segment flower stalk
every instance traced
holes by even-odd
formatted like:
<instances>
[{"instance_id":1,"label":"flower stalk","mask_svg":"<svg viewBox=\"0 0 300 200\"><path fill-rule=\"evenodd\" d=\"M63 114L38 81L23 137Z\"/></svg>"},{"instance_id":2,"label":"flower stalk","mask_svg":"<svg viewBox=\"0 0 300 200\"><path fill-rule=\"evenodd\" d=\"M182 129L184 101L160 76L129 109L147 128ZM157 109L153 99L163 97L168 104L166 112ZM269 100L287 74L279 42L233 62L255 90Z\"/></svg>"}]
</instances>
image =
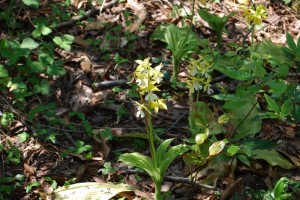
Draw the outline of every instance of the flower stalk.
<instances>
[{"instance_id":1,"label":"flower stalk","mask_svg":"<svg viewBox=\"0 0 300 200\"><path fill-rule=\"evenodd\" d=\"M122 154L119 158L119 160L126 164L144 169L151 177L155 185L155 200L163 200L164 198L161 192L161 186L163 182L163 177L172 161L178 156L191 149L186 145L180 144L169 148L169 147L173 139L168 139L164 141L156 148L155 143L156 136L154 132L153 123L153 113L158 113L160 109L167 109L164 99L160 99L155 93L157 91L161 91L158 89L158 85L162 80L163 74L160 72L162 65L152 68L148 58L142 61L140 60L136 61L139 65L134 73L135 79L138 86L141 100L141 103L135 102L138 108L136 116L144 119L146 124L147 136L149 143L151 154L151 158L148 157L136 152L132 153L128 153Z\"/></svg>"}]
</instances>

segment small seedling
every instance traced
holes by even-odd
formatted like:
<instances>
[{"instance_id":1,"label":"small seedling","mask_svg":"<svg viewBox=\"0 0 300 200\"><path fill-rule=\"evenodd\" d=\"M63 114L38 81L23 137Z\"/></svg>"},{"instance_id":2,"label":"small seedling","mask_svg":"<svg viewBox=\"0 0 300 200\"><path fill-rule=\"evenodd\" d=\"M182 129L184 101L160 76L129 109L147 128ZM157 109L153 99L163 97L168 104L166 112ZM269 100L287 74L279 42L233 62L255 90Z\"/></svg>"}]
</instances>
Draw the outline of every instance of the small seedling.
<instances>
[{"instance_id":1,"label":"small seedling","mask_svg":"<svg viewBox=\"0 0 300 200\"><path fill-rule=\"evenodd\" d=\"M59 46L61 48L67 51L70 51L71 49L71 45L73 42L75 38L74 37L74 36L68 34L64 34L66 35L63 35L63 37L56 36L53 38L53 42Z\"/></svg>"}]
</instances>

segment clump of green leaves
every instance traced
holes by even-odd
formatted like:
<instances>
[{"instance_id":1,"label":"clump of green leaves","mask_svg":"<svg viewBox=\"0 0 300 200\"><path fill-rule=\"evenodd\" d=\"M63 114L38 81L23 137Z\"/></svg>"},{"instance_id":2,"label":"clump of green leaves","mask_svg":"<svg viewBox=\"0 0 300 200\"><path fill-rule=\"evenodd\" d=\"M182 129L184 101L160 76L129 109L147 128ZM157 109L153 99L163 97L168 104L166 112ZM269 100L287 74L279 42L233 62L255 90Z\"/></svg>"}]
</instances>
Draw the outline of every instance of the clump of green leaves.
<instances>
[{"instance_id":1,"label":"clump of green leaves","mask_svg":"<svg viewBox=\"0 0 300 200\"><path fill-rule=\"evenodd\" d=\"M39 0L22 0L23 3L28 6L33 8L38 9L38 8L40 4Z\"/></svg>"},{"instance_id":2,"label":"clump of green leaves","mask_svg":"<svg viewBox=\"0 0 300 200\"><path fill-rule=\"evenodd\" d=\"M92 156L91 157L91 152L92 146L90 145L85 145L83 141L77 141L76 143L76 147L72 148L69 149L65 151L62 155L64 158L67 154L71 153L81 155L79 154L85 153L85 157L86 159L90 159Z\"/></svg>"},{"instance_id":3,"label":"clump of green leaves","mask_svg":"<svg viewBox=\"0 0 300 200\"><path fill-rule=\"evenodd\" d=\"M158 40L167 43L167 48L171 50L172 52L173 76L172 74L171 81L176 82L178 77L180 62L187 54L197 51L198 48L200 44L199 38L197 36L191 29L187 27L183 27L179 28L173 24L169 25L162 25L157 28L151 36L151 40L153 41Z\"/></svg>"},{"instance_id":4,"label":"clump of green leaves","mask_svg":"<svg viewBox=\"0 0 300 200\"><path fill-rule=\"evenodd\" d=\"M25 180L25 176L22 174L18 174L13 177L1 177L0 180L0 186L1 184L0 191L0 199L8 199L9 196L13 193L16 188L21 186Z\"/></svg>"},{"instance_id":5,"label":"clump of green leaves","mask_svg":"<svg viewBox=\"0 0 300 200\"><path fill-rule=\"evenodd\" d=\"M203 9L199 9L198 12L202 19L208 23L210 27L210 28L214 30L217 36L217 45L219 49L221 46L222 38L222 34L224 30L226 24L229 20L234 14L235 13L230 13L230 14L223 17L220 17L216 15L209 13L207 10Z\"/></svg>"},{"instance_id":6,"label":"clump of green leaves","mask_svg":"<svg viewBox=\"0 0 300 200\"><path fill-rule=\"evenodd\" d=\"M116 168L115 170L111 164L111 162L105 162L103 166L104 168L101 169L102 174L107 175L114 173L116 170Z\"/></svg>"},{"instance_id":7,"label":"clump of green leaves","mask_svg":"<svg viewBox=\"0 0 300 200\"><path fill-rule=\"evenodd\" d=\"M35 38L40 38L38 37L49 35L52 31L50 27L49 28L48 23L46 19L42 18L37 18L34 22L34 24L35 30L33 30L32 35Z\"/></svg>"},{"instance_id":8,"label":"clump of green leaves","mask_svg":"<svg viewBox=\"0 0 300 200\"><path fill-rule=\"evenodd\" d=\"M264 94L266 100L268 105L268 109L273 112L268 112L264 114L269 118L278 118L282 120L285 120L288 115L290 115L293 109L293 103L291 99L287 99L281 106L281 107L269 96L266 94Z\"/></svg>"},{"instance_id":9,"label":"clump of green leaves","mask_svg":"<svg viewBox=\"0 0 300 200\"><path fill-rule=\"evenodd\" d=\"M61 48L67 51L70 51L71 49L71 44L72 44L74 40L74 36L67 34L63 35L62 37L56 36L53 38L53 42L59 46Z\"/></svg>"},{"instance_id":10,"label":"clump of green leaves","mask_svg":"<svg viewBox=\"0 0 300 200\"><path fill-rule=\"evenodd\" d=\"M0 145L0 151L4 151L6 154L6 158L8 163L17 164L21 163L20 162L21 157L21 153L19 149L15 146L8 140L7 142L8 142L9 147L6 147L1 144Z\"/></svg>"},{"instance_id":11,"label":"clump of green leaves","mask_svg":"<svg viewBox=\"0 0 300 200\"><path fill-rule=\"evenodd\" d=\"M286 40L288 47L283 47L282 49L283 51L287 57L287 58L292 59L296 62L297 66L297 70L299 73L300 69L299 65L300 61L300 37L298 38L297 43L297 45L294 41L292 36L288 33L286 35Z\"/></svg>"},{"instance_id":12,"label":"clump of green leaves","mask_svg":"<svg viewBox=\"0 0 300 200\"><path fill-rule=\"evenodd\" d=\"M300 182L298 181L294 181L286 177L281 177L277 182L273 190L268 192L264 195L264 200L294 200L296 199L294 195L294 193L295 193L299 192Z\"/></svg>"},{"instance_id":13,"label":"clump of green leaves","mask_svg":"<svg viewBox=\"0 0 300 200\"><path fill-rule=\"evenodd\" d=\"M3 112L5 113L1 113L0 118L1 116L0 124L1 122L1 125L5 127L10 126L11 122L12 123L14 119L14 114L10 112Z\"/></svg>"}]
</instances>

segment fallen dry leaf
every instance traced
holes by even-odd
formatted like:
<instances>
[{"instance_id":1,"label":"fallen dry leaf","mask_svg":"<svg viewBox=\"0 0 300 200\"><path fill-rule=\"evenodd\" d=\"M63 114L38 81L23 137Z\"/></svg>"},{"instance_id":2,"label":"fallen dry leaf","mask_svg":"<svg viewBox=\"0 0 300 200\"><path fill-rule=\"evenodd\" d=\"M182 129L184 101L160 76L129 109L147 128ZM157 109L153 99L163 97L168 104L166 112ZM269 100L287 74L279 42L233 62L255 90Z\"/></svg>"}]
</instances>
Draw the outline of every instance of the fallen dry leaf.
<instances>
[{"instance_id":1,"label":"fallen dry leaf","mask_svg":"<svg viewBox=\"0 0 300 200\"><path fill-rule=\"evenodd\" d=\"M89 73L91 72L92 64L89 58L87 57L89 56L82 56L80 64L81 68L85 73Z\"/></svg>"},{"instance_id":2,"label":"fallen dry leaf","mask_svg":"<svg viewBox=\"0 0 300 200\"><path fill-rule=\"evenodd\" d=\"M127 27L126 27L125 31L126 30L132 33L138 30L139 28L146 18L147 13L145 8L143 4L141 4L134 0L128 0L127 3L127 4L130 8L134 10L135 20L134 22Z\"/></svg>"}]
</instances>

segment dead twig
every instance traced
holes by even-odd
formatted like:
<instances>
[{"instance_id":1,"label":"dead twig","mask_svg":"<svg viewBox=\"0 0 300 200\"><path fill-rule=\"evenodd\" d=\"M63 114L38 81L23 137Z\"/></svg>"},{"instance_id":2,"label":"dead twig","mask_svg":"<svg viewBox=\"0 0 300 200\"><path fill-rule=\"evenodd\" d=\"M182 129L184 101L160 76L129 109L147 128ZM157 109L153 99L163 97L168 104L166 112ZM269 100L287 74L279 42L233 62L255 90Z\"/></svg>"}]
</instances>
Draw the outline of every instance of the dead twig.
<instances>
[{"instance_id":1,"label":"dead twig","mask_svg":"<svg viewBox=\"0 0 300 200\"><path fill-rule=\"evenodd\" d=\"M61 29L70 27L74 26L77 22L84 20L88 18L96 15L100 13L100 9L96 8L92 8L83 15L81 16L77 16L67 21L57 24L53 29L53 31L56 31ZM113 0L109 2L105 4L104 3L103 9L106 9L113 6L114 5L118 3L118 0Z\"/></svg>"},{"instance_id":2,"label":"dead twig","mask_svg":"<svg viewBox=\"0 0 300 200\"><path fill-rule=\"evenodd\" d=\"M193 184L197 187L209 190L220 191L221 191L221 189L210 185L204 184L196 183L191 180L187 178L181 177L168 176L164 176L163 180L168 181L178 183ZM137 170L127 169L124 171L129 174L137 174L142 175L149 176L146 172L142 172Z\"/></svg>"},{"instance_id":3,"label":"dead twig","mask_svg":"<svg viewBox=\"0 0 300 200\"><path fill-rule=\"evenodd\" d=\"M164 133L166 133L171 130L176 126L176 123L177 125L179 121L180 123L180 120L190 111L188 110L184 112L173 124L164 131Z\"/></svg>"},{"instance_id":4,"label":"dead twig","mask_svg":"<svg viewBox=\"0 0 300 200\"><path fill-rule=\"evenodd\" d=\"M96 83L93 84L93 88L97 90L111 89L112 88L117 86L120 87L129 87L129 81L127 80L114 80L112 81L104 81Z\"/></svg>"},{"instance_id":5,"label":"dead twig","mask_svg":"<svg viewBox=\"0 0 300 200\"><path fill-rule=\"evenodd\" d=\"M123 88L129 87L130 82L127 80L122 79L120 80L104 81L96 83L93 84L93 88L97 90L111 89L112 88L117 86L120 87L125 87ZM213 84L216 83L220 82L228 78L226 75L221 75L221 76L214 78L211 83ZM188 91L188 88L180 86L178 86L178 89L184 91ZM170 82L168 81L167 81L163 83L163 85L168 86L170 86Z\"/></svg>"}]
</instances>

